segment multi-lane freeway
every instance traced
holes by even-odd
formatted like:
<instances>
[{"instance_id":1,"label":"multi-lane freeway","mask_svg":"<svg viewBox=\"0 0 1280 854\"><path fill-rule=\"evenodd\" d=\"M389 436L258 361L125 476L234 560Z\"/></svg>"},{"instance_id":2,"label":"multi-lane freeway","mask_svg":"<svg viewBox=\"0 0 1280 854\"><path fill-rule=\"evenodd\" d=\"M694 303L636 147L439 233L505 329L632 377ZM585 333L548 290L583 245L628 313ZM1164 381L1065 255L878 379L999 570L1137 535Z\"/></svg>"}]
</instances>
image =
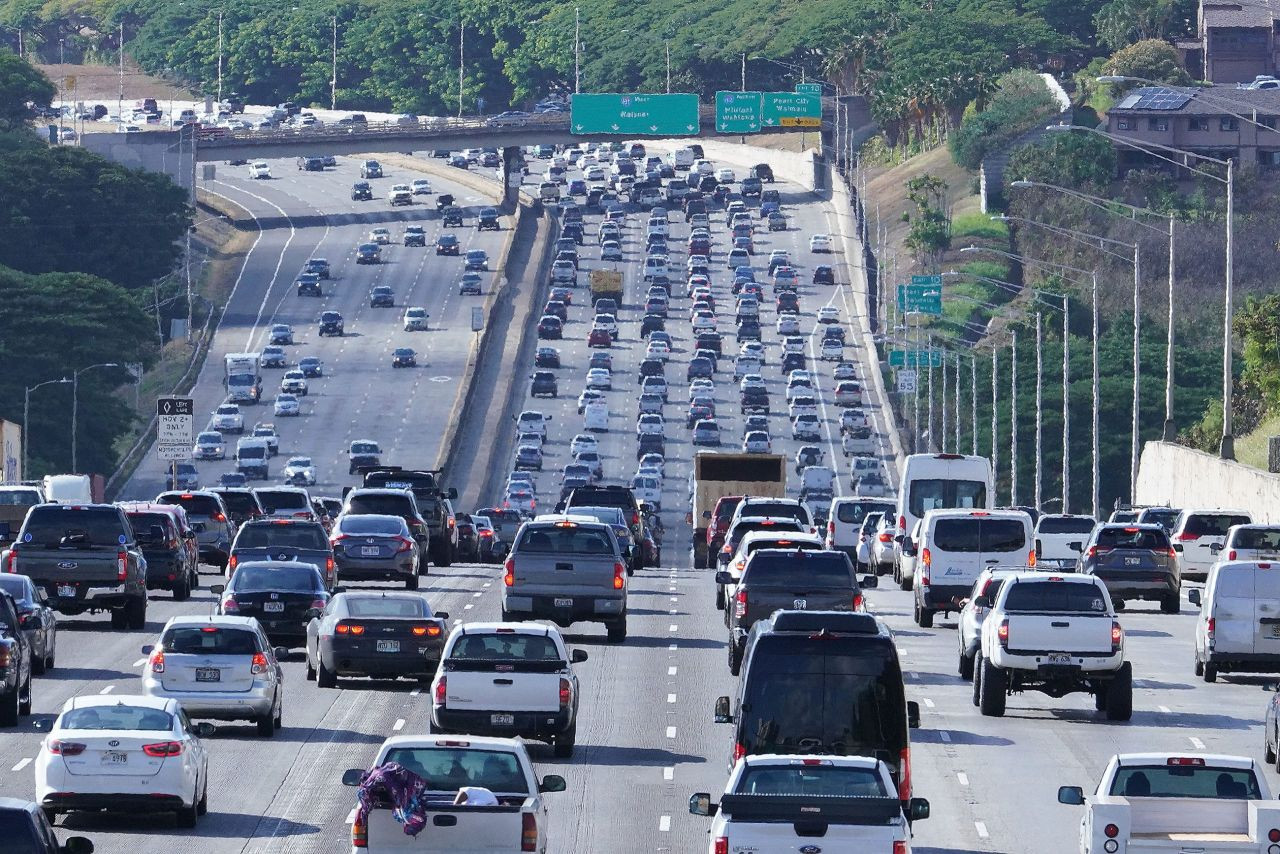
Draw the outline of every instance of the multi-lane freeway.
<instances>
[{"instance_id":1,"label":"multi-lane freeway","mask_svg":"<svg viewBox=\"0 0 1280 854\"><path fill-rule=\"evenodd\" d=\"M403 219L423 221L431 242L441 225L421 204L391 215L381 194L373 203L349 201L357 161L341 158L335 171L303 174L286 162L271 162L276 179L262 182L224 168L213 190L268 223L249 254L195 394L198 412L207 413L221 400L221 353L259 349L271 323L292 323L299 337L290 356L317 355L326 363L297 419L266 418L281 427L281 455L308 453L320 468L316 494L335 494L351 483L341 451L353 437L383 442L387 461L434 462L470 343L468 300L456 293L462 262L398 244L384 248L385 265L356 267L352 251L373 226L387 220L397 236ZM1075 851L1079 812L1054 800L1059 784L1092 784L1113 752L1202 751L1261 756L1262 680L1235 677L1207 685L1192 678L1190 605L1174 616L1140 604L1122 614L1135 681L1133 720L1109 724L1084 694L1054 701L1036 693L1012 697L1004 718L982 717L971 703L971 684L958 678L953 618L921 630L911 620L911 595L887 584L868 593L868 608L894 628L909 697L922 707L922 727L911 732L914 792L932 801L932 818L916 824L913 850L926 853ZM582 687L576 753L559 760L541 743L529 748L539 772L563 775L568 791L551 795L550 849L561 852L705 851L709 821L687 813L690 792L721 792L727 775L731 730L712 722L713 699L732 692L722 613L714 608L712 572L692 569L687 521L693 448L685 421L684 373L691 354L689 303L677 281L667 328L676 343L666 374L673 389L666 409L667 461L662 496L665 533L662 567L639 570L630 582L629 636L622 644L608 644L598 626L575 625L565 636L591 656L576 668ZM415 683L344 680L336 691L305 680L303 662L296 656L285 663L284 729L268 741L248 725L225 724L206 740L210 755L210 811L195 830L179 830L170 818L74 815L59 819L60 832L90 836L101 852L332 852L346 849L355 800L339 780L344 769L365 766L389 735L427 732L430 703ZM42 741L31 722L49 718L73 695L136 692L145 658L140 651L169 616L207 612L214 600L207 587L221 578L206 566L203 587L185 604L154 592L145 631L112 631L104 616L60 619L57 668L35 681L34 716L0 735L0 796L33 797L32 762ZM848 330L845 358L858 361L863 295L859 272L835 255L810 253L808 236L839 231L830 207L801 187L778 181L789 229L756 235L756 266L774 248L787 248L800 271L800 307L810 367L819 376L823 447L840 472L838 494L851 492L840 448L830 363L818 361L817 309L834 306ZM613 360L609 431L600 435L607 481L626 482L634 469L637 372L644 350L640 333L644 214L633 210L624 229L624 261L602 263L594 237L601 217L588 213L582 267L622 269L626 293ZM586 372L591 311L580 286L560 343L559 397L516 404L552 414L539 498L553 504L571 438L583 429L575 402ZM455 563L422 579L433 606L459 621L499 619L500 567ZM784 410L775 314L766 299L763 317L774 454L796 452ZM715 380L724 442L737 451L743 424L727 358ZM723 210L712 208L712 283L718 305L730 303ZM293 277L312 256L327 257L335 270L320 300L295 295ZM513 436L486 450L473 476L498 485L511 462ZM147 462L121 496L145 499L163 488L160 463ZM349 337L317 339L314 322L322 306L343 312ZM471 226L456 230L466 248L485 248L495 259L507 232L479 235ZM406 305L424 305L433 318L429 332L403 332L400 319ZM390 350L412 345L427 363L414 371L392 371ZM470 207L488 203L474 189L432 176L434 190L451 192ZM374 284L392 285L398 308L370 309L367 294ZM688 225L673 211L670 242L678 269ZM813 285L809 274L818 262L836 265L838 286ZM889 475L895 475L881 416L876 434ZM199 463L202 478L212 482L230 463ZM720 320L728 355L734 351L731 320ZM533 365L511 364L521 384ZM728 165L743 175L752 161L746 159ZM281 372L266 370L268 391Z\"/></svg>"}]
</instances>

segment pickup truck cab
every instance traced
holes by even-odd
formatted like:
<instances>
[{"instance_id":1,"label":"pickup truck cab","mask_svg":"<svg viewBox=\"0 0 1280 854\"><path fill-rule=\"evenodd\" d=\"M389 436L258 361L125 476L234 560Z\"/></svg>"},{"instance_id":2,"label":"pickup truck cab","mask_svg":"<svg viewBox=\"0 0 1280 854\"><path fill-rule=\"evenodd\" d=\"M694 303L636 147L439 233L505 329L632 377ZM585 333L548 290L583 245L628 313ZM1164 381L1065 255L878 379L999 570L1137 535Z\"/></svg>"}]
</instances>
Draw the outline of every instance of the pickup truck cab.
<instances>
[{"instance_id":1,"label":"pickup truck cab","mask_svg":"<svg viewBox=\"0 0 1280 854\"><path fill-rule=\"evenodd\" d=\"M1103 854L1107 852L1201 852L1205 854L1270 851L1280 837L1280 804L1275 801L1259 764L1251 758L1210 754L1182 755L1150 753L1113 755L1093 794L1087 797L1079 786L1060 786L1057 797L1059 803L1086 807L1080 824L1079 847L1080 854Z\"/></svg>"},{"instance_id":2,"label":"pickup truck cab","mask_svg":"<svg viewBox=\"0 0 1280 854\"><path fill-rule=\"evenodd\" d=\"M374 806L369 811L358 806L351 826L352 854L384 854L388 852L458 852L468 854L547 851L549 816L543 794L565 790L564 778L549 774L539 782L524 744L514 739L474 736L407 735L390 737L379 748L370 771L350 769L341 777L344 785L362 787ZM377 783L378 772L393 763L427 782L419 808L426 829L417 836L409 835L393 814L395 806L385 788ZM488 789L497 801L497 806L454 805L455 796L463 787Z\"/></svg>"},{"instance_id":3,"label":"pickup truck cab","mask_svg":"<svg viewBox=\"0 0 1280 854\"><path fill-rule=\"evenodd\" d=\"M551 743L556 757L569 758L575 746L579 688L572 664L587 660L586 650L569 651L558 628L530 622L508 623L470 623L455 627L446 642L432 686L431 729L433 733L463 732L538 739Z\"/></svg>"},{"instance_id":4,"label":"pickup truck cab","mask_svg":"<svg viewBox=\"0 0 1280 854\"><path fill-rule=\"evenodd\" d=\"M895 783L885 762L869 757L767 754L743 757L736 763L719 804L711 802L709 793L696 793L688 799L691 814L713 817L707 852L802 851L815 840L821 841L814 849L833 851L879 851L909 854L911 833L909 822L929 818L929 803L924 798L912 798L904 805L899 799Z\"/></svg>"},{"instance_id":5,"label":"pickup truck cab","mask_svg":"<svg viewBox=\"0 0 1280 854\"><path fill-rule=\"evenodd\" d=\"M1075 692L1092 693L1098 710L1106 712L1107 720L1128 721L1132 712L1132 669L1125 659L1124 635L1105 585L1094 576L1017 572L1006 580L982 625L980 649L975 660L973 699L985 716L1003 716L1008 693L1038 690L1056 698Z\"/></svg>"}]
</instances>

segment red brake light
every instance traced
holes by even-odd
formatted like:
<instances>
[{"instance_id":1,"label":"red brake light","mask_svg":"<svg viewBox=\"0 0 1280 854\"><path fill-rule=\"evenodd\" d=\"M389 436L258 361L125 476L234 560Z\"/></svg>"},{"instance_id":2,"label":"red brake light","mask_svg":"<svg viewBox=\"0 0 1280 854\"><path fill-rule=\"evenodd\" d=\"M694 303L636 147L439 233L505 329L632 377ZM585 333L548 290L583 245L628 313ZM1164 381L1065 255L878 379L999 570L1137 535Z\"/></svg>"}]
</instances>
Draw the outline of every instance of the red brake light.
<instances>
[{"instance_id":1,"label":"red brake light","mask_svg":"<svg viewBox=\"0 0 1280 854\"><path fill-rule=\"evenodd\" d=\"M1268 837L1269 841L1275 843L1280 842L1280 829L1272 828L1268 833Z\"/></svg>"},{"instance_id":2,"label":"red brake light","mask_svg":"<svg viewBox=\"0 0 1280 854\"><path fill-rule=\"evenodd\" d=\"M734 599L735 603L735 616L740 618L745 616L748 604L748 595L746 589L739 589L735 595Z\"/></svg>"},{"instance_id":3,"label":"red brake light","mask_svg":"<svg viewBox=\"0 0 1280 854\"><path fill-rule=\"evenodd\" d=\"M1178 535L1177 539L1181 541L1192 541L1198 539L1200 535L1188 533L1183 533ZM1137 529L1132 529L1132 532L1136 532ZM1130 529L1126 529L1126 531L1130 531Z\"/></svg>"},{"instance_id":4,"label":"red brake light","mask_svg":"<svg viewBox=\"0 0 1280 854\"><path fill-rule=\"evenodd\" d=\"M512 587L514 583L514 558L508 558L504 565L505 573L503 579L505 586Z\"/></svg>"},{"instance_id":5,"label":"red brake light","mask_svg":"<svg viewBox=\"0 0 1280 854\"><path fill-rule=\"evenodd\" d=\"M1167 760L1167 766L1192 766L1203 767L1205 763L1204 757L1172 757Z\"/></svg>"},{"instance_id":6,"label":"red brake light","mask_svg":"<svg viewBox=\"0 0 1280 854\"><path fill-rule=\"evenodd\" d=\"M338 623L335 627L335 633L342 634L363 635L365 628L362 624Z\"/></svg>"},{"instance_id":7,"label":"red brake light","mask_svg":"<svg viewBox=\"0 0 1280 854\"><path fill-rule=\"evenodd\" d=\"M562 709L567 709L571 703L572 695L571 683L565 678L559 679L559 704Z\"/></svg>"},{"instance_id":8,"label":"red brake light","mask_svg":"<svg viewBox=\"0 0 1280 854\"><path fill-rule=\"evenodd\" d=\"M149 661L151 672L156 673L161 673L165 672L165 656L162 649L155 649L152 654Z\"/></svg>"},{"instance_id":9,"label":"red brake light","mask_svg":"<svg viewBox=\"0 0 1280 854\"><path fill-rule=\"evenodd\" d=\"M728 854L728 837L721 836L714 839L714 854Z\"/></svg>"},{"instance_id":10,"label":"red brake light","mask_svg":"<svg viewBox=\"0 0 1280 854\"><path fill-rule=\"evenodd\" d=\"M898 519L898 530L905 531L905 515L900 515Z\"/></svg>"},{"instance_id":11,"label":"red brake light","mask_svg":"<svg viewBox=\"0 0 1280 854\"><path fill-rule=\"evenodd\" d=\"M926 547L927 548L922 549L920 559L921 564L924 569L931 567L931 553L930 549Z\"/></svg>"},{"instance_id":12,"label":"red brake light","mask_svg":"<svg viewBox=\"0 0 1280 854\"><path fill-rule=\"evenodd\" d=\"M746 755L745 747L740 743L735 742L733 750L733 761L736 762L741 759Z\"/></svg>"},{"instance_id":13,"label":"red brake light","mask_svg":"<svg viewBox=\"0 0 1280 854\"><path fill-rule=\"evenodd\" d=\"M220 522L226 522L226 517L222 512L218 512L213 515L213 520Z\"/></svg>"},{"instance_id":14,"label":"red brake light","mask_svg":"<svg viewBox=\"0 0 1280 854\"><path fill-rule=\"evenodd\" d=\"M892 535L887 532L882 532L877 538L879 542L884 543L888 543L892 541Z\"/></svg>"},{"instance_id":15,"label":"red brake light","mask_svg":"<svg viewBox=\"0 0 1280 854\"><path fill-rule=\"evenodd\" d=\"M117 554L117 573L118 581L122 583L127 580L127 575L128 557L127 553L120 550Z\"/></svg>"},{"instance_id":16,"label":"red brake light","mask_svg":"<svg viewBox=\"0 0 1280 854\"><path fill-rule=\"evenodd\" d=\"M904 802L910 800L912 789L910 749L904 748L900 750L899 775L899 799Z\"/></svg>"},{"instance_id":17,"label":"red brake light","mask_svg":"<svg viewBox=\"0 0 1280 854\"><path fill-rule=\"evenodd\" d=\"M52 739L47 743L47 748L50 753L66 756L73 756L81 754L86 748L86 745L82 743L69 742Z\"/></svg>"},{"instance_id":18,"label":"red brake light","mask_svg":"<svg viewBox=\"0 0 1280 854\"><path fill-rule=\"evenodd\" d=\"M251 663L251 673L257 675L267 672L268 666L268 662L264 654L260 652L256 652L253 656Z\"/></svg>"},{"instance_id":19,"label":"red brake light","mask_svg":"<svg viewBox=\"0 0 1280 854\"><path fill-rule=\"evenodd\" d=\"M227 565L229 573L234 572L238 564L238 557L233 554L228 558L228 563Z\"/></svg>"},{"instance_id":20,"label":"red brake light","mask_svg":"<svg viewBox=\"0 0 1280 854\"><path fill-rule=\"evenodd\" d=\"M1168 557L1175 559L1177 558L1177 550L1171 547L1167 551Z\"/></svg>"},{"instance_id":21,"label":"red brake light","mask_svg":"<svg viewBox=\"0 0 1280 854\"><path fill-rule=\"evenodd\" d=\"M854 592L852 599L852 611L859 611L863 610L864 598L861 592Z\"/></svg>"},{"instance_id":22,"label":"red brake light","mask_svg":"<svg viewBox=\"0 0 1280 854\"><path fill-rule=\"evenodd\" d=\"M1237 551L1233 549L1228 552L1228 560L1236 560L1237 556Z\"/></svg>"},{"instance_id":23,"label":"red brake light","mask_svg":"<svg viewBox=\"0 0 1280 854\"><path fill-rule=\"evenodd\" d=\"M1124 635L1121 625L1117 622L1113 621L1111 632L1112 653L1114 653L1118 651L1123 641Z\"/></svg>"},{"instance_id":24,"label":"red brake light","mask_svg":"<svg viewBox=\"0 0 1280 854\"><path fill-rule=\"evenodd\" d=\"M9 573L16 573L16 565L18 554L18 550L16 545L10 549L6 562L5 571Z\"/></svg>"},{"instance_id":25,"label":"red brake light","mask_svg":"<svg viewBox=\"0 0 1280 854\"><path fill-rule=\"evenodd\" d=\"M184 747L182 742L172 741L143 745L143 751L147 756L156 757L177 756L183 752Z\"/></svg>"},{"instance_id":26,"label":"red brake light","mask_svg":"<svg viewBox=\"0 0 1280 854\"><path fill-rule=\"evenodd\" d=\"M522 824L521 847L521 852L536 852L538 849L538 831L536 817L533 813L527 812L522 814Z\"/></svg>"},{"instance_id":27,"label":"red brake light","mask_svg":"<svg viewBox=\"0 0 1280 854\"><path fill-rule=\"evenodd\" d=\"M1208 638L1213 638L1215 630L1216 620L1214 617L1210 617L1207 622L1207 626L1206 630Z\"/></svg>"},{"instance_id":28,"label":"red brake light","mask_svg":"<svg viewBox=\"0 0 1280 854\"><path fill-rule=\"evenodd\" d=\"M1007 647L1009 635L1009 623L1007 619L1004 619L1001 623L997 630L997 635L999 643L1004 647Z\"/></svg>"},{"instance_id":29,"label":"red brake light","mask_svg":"<svg viewBox=\"0 0 1280 854\"><path fill-rule=\"evenodd\" d=\"M1037 558L1035 550L1031 549L1028 554L1028 561L1027 565L1031 567L1035 567Z\"/></svg>"},{"instance_id":30,"label":"red brake light","mask_svg":"<svg viewBox=\"0 0 1280 854\"><path fill-rule=\"evenodd\" d=\"M1104 828L1104 834L1109 839L1113 839L1117 837L1119 833L1119 829L1117 825L1113 823L1109 823Z\"/></svg>"},{"instance_id":31,"label":"red brake light","mask_svg":"<svg viewBox=\"0 0 1280 854\"><path fill-rule=\"evenodd\" d=\"M228 596L221 602L221 609L224 614L237 614L239 611L238 603L233 596Z\"/></svg>"},{"instance_id":32,"label":"red brake light","mask_svg":"<svg viewBox=\"0 0 1280 854\"><path fill-rule=\"evenodd\" d=\"M907 843L908 842L900 840L893 843L893 854L908 854Z\"/></svg>"},{"instance_id":33,"label":"red brake light","mask_svg":"<svg viewBox=\"0 0 1280 854\"><path fill-rule=\"evenodd\" d=\"M367 817L361 810L357 809L356 814L353 820L351 834L352 847L363 849L368 847L367 822Z\"/></svg>"},{"instance_id":34,"label":"red brake light","mask_svg":"<svg viewBox=\"0 0 1280 854\"><path fill-rule=\"evenodd\" d=\"M436 705L445 705L446 701L446 683L447 677L442 675L435 686L434 693L434 701Z\"/></svg>"},{"instance_id":35,"label":"red brake light","mask_svg":"<svg viewBox=\"0 0 1280 854\"><path fill-rule=\"evenodd\" d=\"M614 563L614 572L613 585L614 589L622 590L625 585L626 567L621 563Z\"/></svg>"},{"instance_id":36,"label":"red brake light","mask_svg":"<svg viewBox=\"0 0 1280 854\"><path fill-rule=\"evenodd\" d=\"M1086 557L1091 558L1095 558L1098 553L1098 548L1095 544L1088 547L1086 553Z\"/></svg>"},{"instance_id":37,"label":"red brake light","mask_svg":"<svg viewBox=\"0 0 1280 854\"><path fill-rule=\"evenodd\" d=\"M413 545L413 541L407 538L401 537L396 538L400 545L397 549L397 553L409 551Z\"/></svg>"}]
</instances>

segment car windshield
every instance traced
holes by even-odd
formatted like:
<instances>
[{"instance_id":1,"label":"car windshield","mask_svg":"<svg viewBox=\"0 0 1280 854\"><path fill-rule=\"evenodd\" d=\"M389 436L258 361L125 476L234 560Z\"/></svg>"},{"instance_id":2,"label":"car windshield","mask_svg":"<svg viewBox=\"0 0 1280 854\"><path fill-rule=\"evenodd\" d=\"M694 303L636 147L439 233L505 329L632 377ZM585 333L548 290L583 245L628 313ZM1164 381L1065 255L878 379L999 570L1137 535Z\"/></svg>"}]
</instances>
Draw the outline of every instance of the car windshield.
<instances>
[{"instance_id":1,"label":"car windshield","mask_svg":"<svg viewBox=\"0 0 1280 854\"><path fill-rule=\"evenodd\" d=\"M137 731L171 731L173 727L173 717L161 709L129 706L121 704L115 705L98 705L69 710L62 715L58 723L58 728L64 730L114 730Z\"/></svg>"},{"instance_id":2,"label":"car windshield","mask_svg":"<svg viewBox=\"0 0 1280 854\"><path fill-rule=\"evenodd\" d=\"M1249 800L1263 800L1259 785L1253 771L1246 769L1213 767L1205 764L1167 764L1143 766L1124 766L1117 769L1110 791L1113 796L1136 797L1203 798ZM1191 760L1198 763L1204 760Z\"/></svg>"},{"instance_id":3,"label":"car windshield","mask_svg":"<svg viewBox=\"0 0 1280 854\"><path fill-rule=\"evenodd\" d=\"M986 506L986 482L950 479L916 479L911 481L908 506L911 514L917 517L923 516L925 511L932 509L972 508L978 509Z\"/></svg>"},{"instance_id":4,"label":"car windshield","mask_svg":"<svg viewBox=\"0 0 1280 854\"><path fill-rule=\"evenodd\" d=\"M413 596L346 596L345 603L349 616L357 618L411 618L430 617L431 613L424 598Z\"/></svg>"},{"instance_id":5,"label":"car windshield","mask_svg":"<svg viewBox=\"0 0 1280 854\"><path fill-rule=\"evenodd\" d=\"M98 509L94 508L74 509L56 506L35 506L28 513L21 538L25 542L48 548L86 548L94 546L108 546L115 547L127 540L126 530L121 523L119 514L113 509Z\"/></svg>"},{"instance_id":6,"label":"car windshield","mask_svg":"<svg viewBox=\"0 0 1280 854\"><path fill-rule=\"evenodd\" d=\"M32 506L39 503L39 493L33 489L15 489L7 490L0 490L0 506Z\"/></svg>"},{"instance_id":7,"label":"car windshield","mask_svg":"<svg viewBox=\"0 0 1280 854\"><path fill-rule=\"evenodd\" d=\"M256 566L252 564L242 564L232 577L230 588L235 593L249 593L271 591L296 592L317 592L323 589L323 584L317 568L310 564L301 564L266 566Z\"/></svg>"},{"instance_id":8,"label":"car windshield","mask_svg":"<svg viewBox=\"0 0 1280 854\"><path fill-rule=\"evenodd\" d=\"M744 771L735 790L734 794L751 794L830 797L889 797L879 773L875 769L806 764L802 765L749 765Z\"/></svg>"},{"instance_id":9,"label":"car windshield","mask_svg":"<svg viewBox=\"0 0 1280 854\"><path fill-rule=\"evenodd\" d=\"M530 794L528 782L515 754L509 752L488 750L469 747L449 748L433 747L429 748L399 747L388 750L384 762L398 764L425 780L429 792L447 792L451 796L463 787L477 787L486 788L496 795L526 796Z\"/></svg>"},{"instance_id":10,"label":"car windshield","mask_svg":"<svg viewBox=\"0 0 1280 854\"><path fill-rule=\"evenodd\" d=\"M337 527L342 534L357 536L366 536L375 535L392 536L406 533L406 524L401 517L394 515L364 514L342 516Z\"/></svg>"},{"instance_id":11,"label":"car windshield","mask_svg":"<svg viewBox=\"0 0 1280 854\"><path fill-rule=\"evenodd\" d=\"M1087 534L1091 533L1096 524L1091 517L1043 517L1038 521L1037 534L1066 534L1070 533Z\"/></svg>"},{"instance_id":12,"label":"car windshield","mask_svg":"<svg viewBox=\"0 0 1280 854\"><path fill-rule=\"evenodd\" d=\"M326 551L329 546L323 527L317 523L304 523L264 521L242 526L235 540L234 549L274 548L279 547Z\"/></svg>"},{"instance_id":13,"label":"car windshield","mask_svg":"<svg viewBox=\"0 0 1280 854\"><path fill-rule=\"evenodd\" d=\"M552 661L563 660L552 639L544 635L532 635L515 633L475 634L468 633L459 639L450 652L450 659L479 660L493 660L514 659L522 661Z\"/></svg>"},{"instance_id":14,"label":"car windshield","mask_svg":"<svg viewBox=\"0 0 1280 854\"><path fill-rule=\"evenodd\" d=\"M1004 603L1004 610L1027 612L1078 612L1100 614L1106 613L1107 603L1097 585L1046 580L1033 582L1021 582L1012 584Z\"/></svg>"},{"instance_id":15,"label":"car windshield","mask_svg":"<svg viewBox=\"0 0 1280 854\"><path fill-rule=\"evenodd\" d=\"M613 546L607 533L595 527L583 527L573 523L558 523L550 525L531 526L523 531L514 551L519 552L559 554L584 554L609 555L613 553Z\"/></svg>"},{"instance_id":16,"label":"car windshield","mask_svg":"<svg viewBox=\"0 0 1280 854\"><path fill-rule=\"evenodd\" d=\"M1130 527L1104 527L1098 533L1095 545L1103 549L1127 549L1166 550L1170 547L1167 535L1161 530L1157 529Z\"/></svg>"},{"instance_id":17,"label":"car windshield","mask_svg":"<svg viewBox=\"0 0 1280 854\"><path fill-rule=\"evenodd\" d=\"M246 629L225 627L214 625L204 626L182 626L169 628L160 638L160 646L167 652L177 654L208 655L212 654L233 655L252 655L260 651L255 633Z\"/></svg>"},{"instance_id":18,"label":"car windshield","mask_svg":"<svg viewBox=\"0 0 1280 854\"><path fill-rule=\"evenodd\" d=\"M284 510L302 510L309 509L306 496L304 493L281 490L259 489L254 491L267 514L272 514Z\"/></svg>"}]
</instances>

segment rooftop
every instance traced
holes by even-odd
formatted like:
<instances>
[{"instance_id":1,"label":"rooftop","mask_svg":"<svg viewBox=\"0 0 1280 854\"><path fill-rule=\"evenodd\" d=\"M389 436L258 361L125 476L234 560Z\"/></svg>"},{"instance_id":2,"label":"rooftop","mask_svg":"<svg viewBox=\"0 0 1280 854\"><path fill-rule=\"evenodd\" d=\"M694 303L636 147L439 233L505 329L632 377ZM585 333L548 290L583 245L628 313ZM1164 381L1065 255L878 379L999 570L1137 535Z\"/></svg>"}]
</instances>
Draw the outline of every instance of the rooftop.
<instances>
[{"instance_id":1,"label":"rooftop","mask_svg":"<svg viewBox=\"0 0 1280 854\"><path fill-rule=\"evenodd\" d=\"M1198 115L1221 115L1232 112L1246 115L1255 110L1264 115L1280 115L1280 89L1243 89L1230 85L1219 85L1209 87L1144 87L1132 90L1124 98L1111 108L1112 113L1124 113ZM1192 97L1199 94L1210 100Z\"/></svg>"}]
</instances>

